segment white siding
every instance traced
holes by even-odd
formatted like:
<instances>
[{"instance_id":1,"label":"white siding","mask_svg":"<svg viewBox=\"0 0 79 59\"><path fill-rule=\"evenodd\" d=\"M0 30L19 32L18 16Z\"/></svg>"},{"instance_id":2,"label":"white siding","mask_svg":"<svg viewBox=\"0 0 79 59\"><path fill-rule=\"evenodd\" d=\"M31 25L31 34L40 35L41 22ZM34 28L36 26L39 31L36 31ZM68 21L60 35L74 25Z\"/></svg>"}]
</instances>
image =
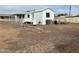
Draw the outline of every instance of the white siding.
<instances>
[{"instance_id":1,"label":"white siding","mask_svg":"<svg viewBox=\"0 0 79 59\"><path fill-rule=\"evenodd\" d=\"M46 20L50 20L54 21L54 12L52 10L46 9L48 10L43 11L43 23L41 24L45 25L46 24ZM48 18L46 18L46 13L50 13L50 17Z\"/></svg>"},{"instance_id":2,"label":"white siding","mask_svg":"<svg viewBox=\"0 0 79 59\"><path fill-rule=\"evenodd\" d=\"M34 17L33 24L39 24L39 22L42 22L43 17L43 13L41 12L36 12L35 14L34 12Z\"/></svg>"},{"instance_id":3,"label":"white siding","mask_svg":"<svg viewBox=\"0 0 79 59\"><path fill-rule=\"evenodd\" d=\"M29 13L30 17L28 19L27 15L29 14L26 14L24 19L23 22L32 22L33 18L32 20L32 15L33 14Z\"/></svg>"},{"instance_id":4,"label":"white siding","mask_svg":"<svg viewBox=\"0 0 79 59\"><path fill-rule=\"evenodd\" d=\"M24 19L23 22L33 22L33 26L34 25L40 24L38 23L41 22L41 25L45 25L46 24L46 20L52 20L53 22L54 18L54 12L52 10L48 9L46 9L46 10L38 12L34 12L34 16L33 18L33 13L28 13L26 14ZM50 12L48 13L50 13L50 17L48 18L46 18L46 13ZM27 15L30 14L30 18L27 18Z\"/></svg>"}]
</instances>

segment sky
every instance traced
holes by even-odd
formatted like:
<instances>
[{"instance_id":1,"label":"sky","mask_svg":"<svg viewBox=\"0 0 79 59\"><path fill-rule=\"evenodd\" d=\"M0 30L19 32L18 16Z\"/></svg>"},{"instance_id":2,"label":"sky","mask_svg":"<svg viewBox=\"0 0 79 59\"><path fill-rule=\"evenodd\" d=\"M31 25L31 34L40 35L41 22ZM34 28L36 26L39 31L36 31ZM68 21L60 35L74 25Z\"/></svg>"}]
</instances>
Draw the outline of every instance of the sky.
<instances>
[{"instance_id":1,"label":"sky","mask_svg":"<svg viewBox=\"0 0 79 59\"><path fill-rule=\"evenodd\" d=\"M45 8L43 9L47 8L51 8L54 12L55 14L64 13L69 13L69 9L70 5L0 5L0 11L1 15L3 13L13 13L20 12L24 12L28 10L36 9L40 9ZM79 15L79 5L71 5L72 9L71 7L71 14L74 15Z\"/></svg>"}]
</instances>

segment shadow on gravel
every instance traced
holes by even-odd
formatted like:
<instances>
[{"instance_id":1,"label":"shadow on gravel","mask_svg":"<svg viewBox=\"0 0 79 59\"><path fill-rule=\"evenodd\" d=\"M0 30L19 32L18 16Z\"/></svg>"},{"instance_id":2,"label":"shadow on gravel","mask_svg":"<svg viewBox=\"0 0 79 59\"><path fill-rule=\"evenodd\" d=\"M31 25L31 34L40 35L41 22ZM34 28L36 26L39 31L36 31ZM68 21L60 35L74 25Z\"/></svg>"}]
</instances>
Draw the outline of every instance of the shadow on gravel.
<instances>
[{"instance_id":1,"label":"shadow on gravel","mask_svg":"<svg viewBox=\"0 0 79 59\"><path fill-rule=\"evenodd\" d=\"M70 43L63 44L55 45L55 50L57 50L61 53L79 53L79 39L76 39L69 42Z\"/></svg>"}]
</instances>

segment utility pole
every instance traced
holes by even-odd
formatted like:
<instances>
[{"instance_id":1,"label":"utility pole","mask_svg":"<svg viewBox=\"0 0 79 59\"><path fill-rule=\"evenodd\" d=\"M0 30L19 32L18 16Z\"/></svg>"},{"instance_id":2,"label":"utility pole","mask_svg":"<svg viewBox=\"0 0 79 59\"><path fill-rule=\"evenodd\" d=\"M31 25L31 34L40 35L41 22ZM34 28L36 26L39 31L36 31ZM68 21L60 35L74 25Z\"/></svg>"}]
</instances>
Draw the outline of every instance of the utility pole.
<instances>
[{"instance_id":1,"label":"utility pole","mask_svg":"<svg viewBox=\"0 0 79 59\"><path fill-rule=\"evenodd\" d=\"M71 4L69 7L69 18L71 15Z\"/></svg>"},{"instance_id":2,"label":"utility pole","mask_svg":"<svg viewBox=\"0 0 79 59\"><path fill-rule=\"evenodd\" d=\"M34 21L34 16L35 8L32 12L32 26Z\"/></svg>"}]
</instances>

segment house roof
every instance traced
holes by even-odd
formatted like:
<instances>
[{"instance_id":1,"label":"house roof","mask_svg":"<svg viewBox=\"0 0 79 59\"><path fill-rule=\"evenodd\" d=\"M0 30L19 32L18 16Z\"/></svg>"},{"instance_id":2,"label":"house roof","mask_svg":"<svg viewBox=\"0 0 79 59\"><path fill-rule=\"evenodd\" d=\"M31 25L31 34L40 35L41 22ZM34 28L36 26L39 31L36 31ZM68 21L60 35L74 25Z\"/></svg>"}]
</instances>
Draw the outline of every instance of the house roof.
<instances>
[{"instance_id":1,"label":"house roof","mask_svg":"<svg viewBox=\"0 0 79 59\"><path fill-rule=\"evenodd\" d=\"M54 12L52 9L48 8L44 9L40 9L28 10L25 12L41 12L46 10L49 9Z\"/></svg>"},{"instance_id":2,"label":"house roof","mask_svg":"<svg viewBox=\"0 0 79 59\"><path fill-rule=\"evenodd\" d=\"M23 11L18 12L12 13L15 14L25 14L25 12Z\"/></svg>"},{"instance_id":3,"label":"house roof","mask_svg":"<svg viewBox=\"0 0 79 59\"><path fill-rule=\"evenodd\" d=\"M10 16L20 14L25 14L25 12L15 12L13 13L0 13L0 16Z\"/></svg>"},{"instance_id":4,"label":"house roof","mask_svg":"<svg viewBox=\"0 0 79 59\"><path fill-rule=\"evenodd\" d=\"M40 12L47 10L48 9L52 11L54 11L52 9L48 8L44 9L38 9L35 11Z\"/></svg>"},{"instance_id":5,"label":"house roof","mask_svg":"<svg viewBox=\"0 0 79 59\"><path fill-rule=\"evenodd\" d=\"M27 12L31 12L29 13L36 12L41 12L46 10L49 9L54 12L52 9L48 8L44 8L40 9L37 9L24 11L20 11L11 13L0 13L0 16L10 16L20 14L25 14Z\"/></svg>"},{"instance_id":6,"label":"house roof","mask_svg":"<svg viewBox=\"0 0 79 59\"><path fill-rule=\"evenodd\" d=\"M10 16L14 14L12 14L0 14L0 16Z\"/></svg>"}]
</instances>

